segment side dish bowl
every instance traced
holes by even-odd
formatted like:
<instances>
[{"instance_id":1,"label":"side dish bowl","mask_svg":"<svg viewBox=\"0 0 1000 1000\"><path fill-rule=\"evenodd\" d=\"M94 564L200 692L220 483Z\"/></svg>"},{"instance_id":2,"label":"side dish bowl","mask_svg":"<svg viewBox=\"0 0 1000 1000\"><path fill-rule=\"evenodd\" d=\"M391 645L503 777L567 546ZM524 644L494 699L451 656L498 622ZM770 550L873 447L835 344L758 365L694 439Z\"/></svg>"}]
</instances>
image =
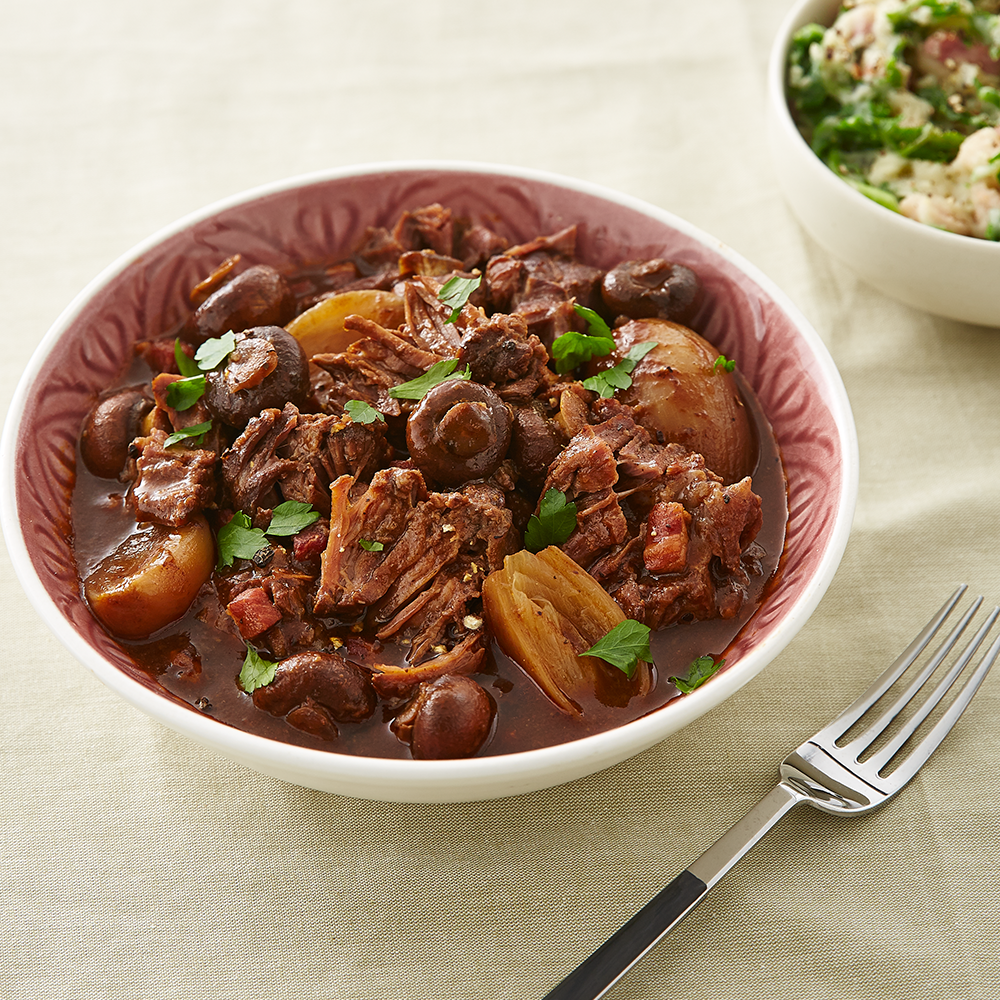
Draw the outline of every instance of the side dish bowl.
<instances>
[{"instance_id":1,"label":"side dish bowl","mask_svg":"<svg viewBox=\"0 0 1000 1000\"><path fill-rule=\"evenodd\" d=\"M467 801L519 794L573 780L624 760L658 742L727 699L775 657L807 621L834 576L849 535L858 485L857 443L849 402L835 365L817 334L781 291L754 267L718 241L664 210L589 183L518 168L469 163L417 162L357 166L283 181L208 207L154 235L111 265L71 303L38 347L17 389L2 438L2 522L14 566L33 605L69 651L110 688L146 714L214 751L265 774L312 788L363 798L419 802ZM696 691L617 729L547 748L489 757L442 761L377 759L287 745L223 725L171 696L132 663L89 613L77 578L68 513L80 426L97 393L116 380L136 341L154 336L180 316L189 289L220 260L234 253L280 268L349 253L370 226L389 224L404 210L437 201L471 217L498 217L523 238L579 223L579 256L603 267L625 258L669 257L697 269L714 309L704 334L728 357L736 359L773 426L787 473L789 514L784 561L764 603L726 652L727 666Z\"/></svg>"},{"instance_id":2,"label":"side dish bowl","mask_svg":"<svg viewBox=\"0 0 1000 1000\"><path fill-rule=\"evenodd\" d=\"M1000 268L1000 243L959 235L912 220L874 202L840 179L815 155L796 127L786 99L785 85L788 50L796 30L809 23L832 24L840 8L839 0L798 0L787 15L773 43L768 70L768 137L773 163L783 194L805 230L821 247L852 269L867 283L903 303L943 317L991 327L1000 326L1000 285L995 278Z\"/></svg>"}]
</instances>

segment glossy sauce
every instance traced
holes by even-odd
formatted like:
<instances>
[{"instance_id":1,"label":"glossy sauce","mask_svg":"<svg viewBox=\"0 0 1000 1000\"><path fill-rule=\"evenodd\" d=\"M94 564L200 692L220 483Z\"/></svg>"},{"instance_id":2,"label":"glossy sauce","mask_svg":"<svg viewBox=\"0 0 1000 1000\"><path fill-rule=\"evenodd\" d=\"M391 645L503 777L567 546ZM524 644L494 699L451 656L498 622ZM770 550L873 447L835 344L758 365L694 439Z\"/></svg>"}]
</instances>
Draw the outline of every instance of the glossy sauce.
<instances>
[{"instance_id":1,"label":"glossy sauce","mask_svg":"<svg viewBox=\"0 0 1000 1000\"><path fill-rule=\"evenodd\" d=\"M763 526L756 540L762 572L752 578L753 591L737 618L675 624L651 635L655 683L648 695L633 698L625 707L610 707L593 699L581 700L582 716L574 719L560 712L525 673L493 644L484 672L473 675L497 705L494 733L477 756L504 754L558 744L618 726L645 715L679 696L669 677L685 676L693 659L707 654L719 660L759 605L780 565L787 517L786 482L776 441L753 393L738 379L759 447L752 487L762 500ZM205 623L223 615L210 580L183 617L140 643L117 642L144 675L180 702L223 723L271 739L329 751L390 758L410 758L410 749L391 730L392 713L380 705L372 718L360 724L338 723L339 737L332 741L318 739L255 707L251 697L242 691L237 681L247 650L242 640ZM79 576L83 580L99 560L137 527L121 483L92 476L78 458L78 477L71 508ZM328 634L345 643L340 652L364 665L356 635L330 621ZM147 383L151 373L143 362L137 360L120 385ZM404 648L382 645L377 654L381 662L403 662Z\"/></svg>"}]
</instances>

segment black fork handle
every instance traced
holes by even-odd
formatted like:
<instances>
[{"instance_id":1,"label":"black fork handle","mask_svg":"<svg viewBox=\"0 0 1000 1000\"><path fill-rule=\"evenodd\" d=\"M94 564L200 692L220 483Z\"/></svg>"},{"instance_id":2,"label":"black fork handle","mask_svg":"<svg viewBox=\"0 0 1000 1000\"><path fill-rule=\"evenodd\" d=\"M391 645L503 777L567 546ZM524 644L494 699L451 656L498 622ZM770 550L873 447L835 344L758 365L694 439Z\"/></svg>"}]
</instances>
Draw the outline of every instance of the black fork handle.
<instances>
[{"instance_id":1,"label":"black fork handle","mask_svg":"<svg viewBox=\"0 0 1000 1000\"><path fill-rule=\"evenodd\" d=\"M676 877L580 965L546 995L542 1000L597 1000L683 918L690 912L716 882L767 832L792 808L807 797L782 781L686 870Z\"/></svg>"}]
</instances>

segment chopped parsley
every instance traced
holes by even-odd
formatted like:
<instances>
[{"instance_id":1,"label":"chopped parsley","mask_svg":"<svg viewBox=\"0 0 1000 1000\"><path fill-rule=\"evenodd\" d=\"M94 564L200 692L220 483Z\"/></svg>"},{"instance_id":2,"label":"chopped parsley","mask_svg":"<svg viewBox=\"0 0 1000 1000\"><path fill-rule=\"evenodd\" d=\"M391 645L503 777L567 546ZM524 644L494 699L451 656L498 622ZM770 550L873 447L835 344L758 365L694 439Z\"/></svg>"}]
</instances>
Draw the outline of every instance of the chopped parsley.
<instances>
[{"instance_id":1,"label":"chopped parsley","mask_svg":"<svg viewBox=\"0 0 1000 1000\"><path fill-rule=\"evenodd\" d=\"M604 320L593 309L574 303L574 310L588 321L588 334L572 331L562 334L554 340L551 353L556 362L556 371L561 374L572 370L596 357L605 357L617 347L610 330Z\"/></svg>"},{"instance_id":2,"label":"chopped parsley","mask_svg":"<svg viewBox=\"0 0 1000 1000\"><path fill-rule=\"evenodd\" d=\"M273 508L271 522L266 530L253 527L250 517L242 511L237 511L229 522L221 527L217 533L218 569L229 567L235 558L251 559L267 544L266 535L293 536L316 521L320 515L308 504L295 501L286 501Z\"/></svg>"},{"instance_id":3,"label":"chopped parsley","mask_svg":"<svg viewBox=\"0 0 1000 1000\"><path fill-rule=\"evenodd\" d=\"M650 635L650 628L632 619L626 619L615 627L596 643L581 655L597 657L623 671L630 680L633 676L640 661L651 662L649 639Z\"/></svg>"},{"instance_id":4,"label":"chopped parsley","mask_svg":"<svg viewBox=\"0 0 1000 1000\"><path fill-rule=\"evenodd\" d=\"M207 421L202 423L178 430L167 437L164 442L164 447L170 447L184 440L191 439L193 444L200 444L205 434L212 428L212 421Z\"/></svg>"},{"instance_id":5,"label":"chopped parsley","mask_svg":"<svg viewBox=\"0 0 1000 1000\"><path fill-rule=\"evenodd\" d=\"M259 687L267 686L273 681L278 664L261 657L253 648L248 645L245 659L239 675L240 684L246 693L251 694Z\"/></svg>"},{"instance_id":6,"label":"chopped parsley","mask_svg":"<svg viewBox=\"0 0 1000 1000\"><path fill-rule=\"evenodd\" d=\"M529 519L524 536L525 547L532 552L538 552L550 545L561 545L569 538L577 524L577 504L567 503L565 493L554 488L549 488L541 499L538 516L533 514Z\"/></svg>"},{"instance_id":7,"label":"chopped parsley","mask_svg":"<svg viewBox=\"0 0 1000 1000\"><path fill-rule=\"evenodd\" d=\"M241 511L237 511L231 520L221 527L217 533L218 553L218 565L220 569L232 565L234 558L250 559L266 544L265 533L262 529L253 528L250 517Z\"/></svg>"},{"instance_id":8,"label":"chopped parsley","mask_svg":"<svg viewBox=\"0 0 1000 1000\"><path fill-rule=\"evenodd\" d=\"M728 359L723 355L720 354L716 359L713 365L713 372L720 369L730 373L734 371L735 367L735 360Z\"/></svg>"},{"instance_id":9,"label":"chopped parsley","mask_svg":"<svg viewBox=\"0 0 1000 1000\"><path fill-rule=\"evenodd\" d=\"M654 348L659 344L655 341L639 343L631 348L625 357L614 366L584 380L582 384L588 389L596 392L603 398L610 398L617 389L626 389L632 385L631 373L643 358Z\"/></svg>"},{"instance_id":10,"label":"chopped parsley","mask_svg":"<svg viewBox=\"0 0 1000 1000\"><path fill-rule=\"evenodd\" d=\"M269 535L286 536L295 535L319 519L320 514L312 508L311 504L295 501L285 501L274 508L272 512L272 519L265 533Z\"/></svg>"},{"instance_id":11,"label":"chopped parsley","mask_svg":"<svg viewBox=\"0 0 1000 1000\"><path fill-rule=\"evenodd\" d=\"M400 399L420 400L433 388L445 381L455 379L468 381L471 377L471 370L467 365L464 371L455 372L459 359L452 358L437 362L421 376L397 386L390 388L388 392L389 397Z\"/></svg>"},{"instance_id":12,"label":"chopped parsley","mask_svg":"<svg viewBox=\"0 0 1000 1000\"><path fill-rule=\"evenodd\" d=\"M363 424L369 424L378 421L384 422L384 418L378 410L365 401L357 399L351 399L345 405L345 410L351 418L354 423Z\"/></svg>"},{"instance_id":13,"label":"chopped parsley","mask_svg":"<svg viewBox=\"0 0 1000 1000\"><path fill-rule=\"evenodd\" d=\"M194 357L199 369L204 372L213 370L224 362L236 347L236 338L234 332L230 331L217 338L212 338L207 340L199 346Z\"/></svg>"},{"instance_id":14,"label":"chopped parsley","mask_svg":"<svg viewBox=\"0 0 1000 1000\"><path fill-rule=\"evenodd\" d=\"M695 659L692 663L685 678L669 677L668 681L674 684L681 693L685 694L690 693L699 687L726 663L724 658L716 662L712 656L705 655Z\"/></svg>"},{"instance_id":15,"label":"chopped parsley","mask_svg":"<svg viewBox=\"0 0 1000 1000\"><path fill-rule=\"evenodd\" d=\"M209 338L198 348L192 361L182 349L179 339L175 339L174 354L182 378L173 382L167 387L166 400L168 405L178 411L187 410L205 394L206 382L204 372L213 370L226 360L236 345L235 334L231 331L218 338Z\"/></svg>"},{"instance_id":16,"label":"chopped parsley","mask_svg":"<svg viewBox=\"0 0 1000 1000\"><path fill-rule=\"evenodd\" d=\"M365 551L372 552L380 552L384 550L384 544L377 541L371 541L361 538L363 539L359 539L359 544Z\"/></svg>"},{"instance_id":17,"label":"chopped parsley","mask_svg":"<svg viewBox=\"0 0 1000 1000\"><path fill-rule=\"evenodd\" d=\"M481 276L467 278L456 274L443 284L438 292L438 299L452 310L446 322L453 325L472 294L479 286L481 282Z\"/></svg>"},{"instance_id":18,"label":"chopped parsley","mask_svg":"<svg viewBox=\"0 0 1000 1000\"><path fill-rule=\"evenodd\" d=\"M185 411L194 405L204 394L206 387L205 377L202 373L194 376L183 377L172 382L167 386L166 403L176 411Z\"/></svg>"},{"instance_id":19,"label":"chopped parsley","mask_svg":"<svg viewBox=\"0 0 1000 1000\"><path fill-rule=\"evenodd\" d=\"M200 375L200 369L196 363L183 349L180 339L176 337L174 347L174 357L180 374L187 377Z\"/></svg>"}]
</instances>

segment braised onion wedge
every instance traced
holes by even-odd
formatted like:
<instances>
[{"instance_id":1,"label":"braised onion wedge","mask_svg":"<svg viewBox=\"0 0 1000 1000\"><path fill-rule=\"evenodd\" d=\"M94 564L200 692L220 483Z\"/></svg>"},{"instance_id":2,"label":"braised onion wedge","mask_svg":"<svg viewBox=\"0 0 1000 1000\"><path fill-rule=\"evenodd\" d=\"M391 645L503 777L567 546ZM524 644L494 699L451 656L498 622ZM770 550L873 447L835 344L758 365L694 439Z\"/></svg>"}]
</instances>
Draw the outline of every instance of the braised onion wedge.
<instances>
[{"instance_id":1,"label":"braised onion wedge","mask_svg":"<svg viewBox=\"0 0 1000 1000\"><path fill-rule=\"evenodd\" d=\"M349 315L359 315L375 322L387 329L395 329L404 319L403 299L393 292L370 289L362 289L336 293L306 310L285 326L286 331L298 340L308 359L316 354L344 352L358 337L358 333L345 330L344 321Z\"/></svg>"},{"instance_id":2,"label":"braised onion wedge","mask_svg":"<svg viewBox=\"0 0 1000 1000\"><path fill-rule=\"evenodd\" d=\"M506 557L503 568L488 575L483 586L484 616L503 652L517 663L561 711L578 717L583 711L579 702L586 694L610 705L624 705L633 697L648 692L652 684L651 666L641 662L630 680L622 671L594 657L580 655L626 618L621 609L593 577L555 546L551 546L534 555L525 549Z\"/></svg>"}]
</instances>

